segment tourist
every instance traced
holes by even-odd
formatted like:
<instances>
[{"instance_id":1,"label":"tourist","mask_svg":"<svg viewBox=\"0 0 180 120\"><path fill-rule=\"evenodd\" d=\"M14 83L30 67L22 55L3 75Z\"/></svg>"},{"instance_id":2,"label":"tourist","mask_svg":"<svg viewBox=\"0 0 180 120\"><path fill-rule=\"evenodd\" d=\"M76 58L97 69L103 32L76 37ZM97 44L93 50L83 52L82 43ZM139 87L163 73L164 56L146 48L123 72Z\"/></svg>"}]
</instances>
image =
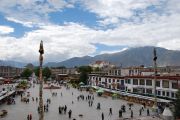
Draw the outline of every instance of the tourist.
<instances>
[{"instance_id":1,"label":"tourist","mask_svg":"<svg viewBox=\"0 0 180 120\"><path fill-rule=\"evenodd\" d=\"M29 120L32 120L32 114L29 115Z\"/></svg>"},{"instance_id":2,"label":"tourist","mask_svg":"<svg viewBox=\"0 0 180 120\"><path fill-rule=\"evenodd\" d=\"M149 110L148 108L147 110L147 116L149 116L150 115Z\"/></svg>"},{"instance_id":3,"label":"tourist","mask_svg":"<svg viewBox=\"0 0 180 120\"><path fill-rule=\"evenodd\" d=\"M111 117L112 113L112 108L109 108L109 114Z\"/></svg>"},{"instance_id":4,"label":"tourist","mask_svg":"<svg viewBox=\"0 0 180 120\"><path fill-rule=\"evenodd\" d=\"M92 100L94 100L94 94L92 97Z\"/></svg>"},{"instance_id":5,"label":"tourist","mask_svg":"<svg viewBox=\"0 0 180 120\"><path fill-rule=\"evenodd\" d=\"M27 120L30 120L30 115L28 113L27 117Z\"/></svg>"},{"instance_id":6,"label":"tourist","mask_svg":"<svg viewBox=\"0 0 180 120\"><path fill-rule=\"evenodd\" d=\"M119 110L119 118L123 117L122 116L122 110Z\"/></svg>"},{"instance_id":7,"label":"tourist","mask_svg":"<svg viewBox=\"0 0 180 120\"><path fill-rule=\"evenodd\" d=\"M59 114L61 114L62 113L61 108L59 105Z\"/></svg>"},{"instance_id":8,"label":"tourist","mask_svg":"<svg viewBox=\"0 0 180 120\"><path fill-rule=\"evenodd\" d=\"M91 101L91 106L90 104L91 108L93 104L93 101Z\"/></svg>"},{"instance_id":9,"label":"tourist","mask_svg":"<svg viewBox=\"0 0 180 120\"><path fill-rule=\"evenodd\" d=\"M100 104L99 102L97 105L97 109L100 110L101 109Z\"/></svg>"},{"instance_id":10,"label":"tourist","mask_svg":"<svg viewBox=\"0 0 180 120\"><path fill-rule=\"evenodd\" d=\"M48 107L46 107L46 112L48 112Z\"/></svg>"},{"instance_id":11,"label":"tourist","mask_svg":"<svg viewBox=\"0 0 180 120\"><path fill-rule=\"evenodd\" d=\"M40 110L39 105L37 111L38 109L38 113L40 113Z\"/></svg>"},{"instance_id":12,"label":"tourist","mask_svg":"<svg viewBox=\"0 0 180 120\"><path fill-rule=\"evenodd\" d=\"M44 104L44 111L46 111L46 106Z\"/></svg>"},{"instance_id":13,"label":"tourist","mask_svg":"<svg viewBox=\"0 0 180 120\"><path fill-rule=\"evenodd\" d=\"M102 120L104 120L104 113L102 111L102 116L101 114Z\"/></svg>"},{"instance_id":14,"label":"tourist","mask_svg":"<svg viewBox=\"0 0 180 120\"><path fill-rule=\"evenodd\" d=\"M89 105L90 108L91 105L91 101L88 101Z\"/></svg>"},{"instance_id":15,"label":"tourist","mask_svg":"<svg viewBox=\"0 0 180 120\"><path fill-rule=\"evenodd\" d=\"M142 114L142 107L139 111L139 116L143 115Z\"/></svg>"},{"instance_id":16,"label":"tourist","mask_svg":"<svg viewBox=\"0 0 180 120\"><path fill-rule=\"evenodd\" d=\"M72 112L72 110L69 110L68 114L69 116L69 118L71 118Z\"/></svg>"},{"instance_id":17,"label":"tourist","mask_svg":"<svg viewBox=\"0 0 180 120\"><path fill-rule=\"evenodd\" d=\"M67 108L67 106L65 104L64 110L64 114L66 114Z\"/></svg>"},{"instance_id":18,"label":"tourist","mask_svg":"<svg viewBox=\"0 0 180 120\"><path fill-rule=\"evenodd\" d=\"M131 109L131 118L133 118L133 111Z\"/></svg>"}]
</instances>

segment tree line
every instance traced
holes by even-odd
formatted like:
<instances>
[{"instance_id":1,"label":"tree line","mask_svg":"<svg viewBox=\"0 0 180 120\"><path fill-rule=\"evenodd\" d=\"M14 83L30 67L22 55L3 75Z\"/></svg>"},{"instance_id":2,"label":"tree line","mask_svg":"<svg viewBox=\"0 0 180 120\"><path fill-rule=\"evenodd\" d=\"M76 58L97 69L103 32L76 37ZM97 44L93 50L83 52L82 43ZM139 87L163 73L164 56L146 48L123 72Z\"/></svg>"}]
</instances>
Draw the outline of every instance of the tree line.
<instances>
[{"instance_id":1,"label":"tree line","mask_svg":"<svg viewBox=\"0 0 180 120\"><path fill-rule=\"evenodd\" d=\"M39 76L39 67L35 67L33 70L28 68L25 68L23 72L21 73L21 77L25 78L29 78L32 74L34 72L36 76ZM51 77L51 71L49 67L46 67L42 69L42 73L43 77L47 79Z\"/></svg>"}]
</instances>

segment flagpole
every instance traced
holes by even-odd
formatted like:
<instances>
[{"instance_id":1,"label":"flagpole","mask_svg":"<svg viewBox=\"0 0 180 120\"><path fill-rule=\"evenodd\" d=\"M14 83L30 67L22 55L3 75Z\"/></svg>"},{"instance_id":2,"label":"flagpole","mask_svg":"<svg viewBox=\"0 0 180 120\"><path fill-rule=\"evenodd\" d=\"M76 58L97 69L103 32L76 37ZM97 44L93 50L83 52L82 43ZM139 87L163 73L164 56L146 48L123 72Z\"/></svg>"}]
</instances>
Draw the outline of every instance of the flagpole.
<instances>
[{"instance_id":1,"label":"flagpole","mask_svg":"<svg viewBox=\"0 0 180 120\"><path fill-rule=\"evenodd\" d=\"M40 64L39 69L39 79L40 83L39 90L39 110L40 114L39 115L39 120L44 120L44 116L43 105L43 86L42 71L43 57L44 52L43 45L43 41L41 41L39 51L40 54L39 59Z\"/></svg>"},{"instance_id":2,"label":"flagpole","mask_svg":"<svg viewBox=\"0 0 180 120\"><path fill-rule=\"evenodd\" d=\"M157 109L158 109L157 106L157 102L156 89L157 73L157 64L156 60L157 62L157 57L156 48L154 48L154 52L153 50L154 54L154 59L153 57L154 66L154 82L153 86L154 86L153 90L154 98L154 102L153 109L156 116L158 112Z\"/></svg>"}]
</instances>

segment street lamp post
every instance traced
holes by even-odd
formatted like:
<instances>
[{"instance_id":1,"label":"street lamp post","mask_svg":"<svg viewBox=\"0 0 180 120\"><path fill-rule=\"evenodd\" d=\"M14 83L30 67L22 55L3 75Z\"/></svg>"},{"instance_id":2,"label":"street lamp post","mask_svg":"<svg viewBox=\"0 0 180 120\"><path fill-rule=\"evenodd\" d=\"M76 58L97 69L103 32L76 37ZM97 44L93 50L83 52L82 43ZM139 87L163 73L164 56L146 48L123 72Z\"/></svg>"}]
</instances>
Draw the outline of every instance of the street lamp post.
<instances>
[{"instance_id":1,"label":"street lamp post","mask_svg":"<svg viewBox=\"0 0 180 120\"><path fill-rule=\"evenodd\" d=\"M154 102L153 109L156 116L158 111L157 110L157 102L156 89L156 81L157 77L156 79L157 75L157 62L156 64L157 57L156 50L154 47L154 56L153 60L154 64L154 87L153 91L154 97Z\"/></svg>"},{"instance_id":2,"label":"street lamp post","mask_svg":"<svg viewBox=\"0 0 180 120\"><path fill-rule=\"evenodd\" d=\"M40 54L39 59L40 64L39 69L40 67L39 72L39 80L40 84L39 89L39 112L40 112L39 116L39 120L44 120L44 116L43 105L43 86L42 71L43 57L44 52L43 45L43 41L41 41L39 51Z\"/></svg>"}]
</instances>

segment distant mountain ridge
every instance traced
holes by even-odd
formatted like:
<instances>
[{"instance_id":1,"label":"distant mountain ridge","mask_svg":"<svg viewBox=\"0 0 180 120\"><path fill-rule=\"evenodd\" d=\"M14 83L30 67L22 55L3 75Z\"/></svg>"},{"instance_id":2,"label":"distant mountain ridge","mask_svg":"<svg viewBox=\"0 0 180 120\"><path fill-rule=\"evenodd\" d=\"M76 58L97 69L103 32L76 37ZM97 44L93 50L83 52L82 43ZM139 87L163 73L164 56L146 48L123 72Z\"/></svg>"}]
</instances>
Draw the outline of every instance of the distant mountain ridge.
<instances>
[{"instance_id":1,"label":"distant mountain ridge","mask_svg":"<svg viewBox=\"0 0 180 120\"><path fill-rule=\"evenodd\" d=\"M71 67L85 65L89 65L89 64L98 60L102 60L112 62L110 63L114 64L118 66L122 66L121 65L125 67L130 66L138 66L142 65L147 66L152 66L153 64L153 51L154 47L150 46L148 46L144 47L130 48L121 52L114 53L110 54L105 54L97 55L93 57L88 56L80 57L75 57L61 62L55 63L56 62L47 63L46 66L50 66L54 67L61 66ZM180 51L170 50L168 50L164 48L156 47L157 53L158 58L157 61L158 66L175 66L175 65L179 66L180 64Z\"/></svg>"},{"instance_id":2,"label":"distant mountain ridge","mask_svg":"<svg viewBox=\"0 0 180 120\"><path fill-rule=\"evenodd\" d=\"M110 54L103 54L97 55L93 57L89 56L79 57L74 57L64 61L60 62L49 62L44 64L44 66L53 67L61 67L59 66L72 67L86 65L88 65L98 60L108 61L117 66L121 66L122 65L123 67L132 66L138 66L142 65L147 66L153 66L153 51L154 47L150 46L148 46L144 47L130 48L121 52L114 53ZM158 66L180 66L180 51L172 50L168 50L164 48L156 47L157 53L158 58L157 61ZM19 67L23 67L27 65L27 63L18 62L12 61L4 61L0 60L0 66L4 65L9 66ZM39 63L34 63L35 66L39 65L37 64Z\"/></svg>"},{"instance_id":3,"label":"distant mountain ridge","mask_svg":"<svg viewBox=\"0 0 180 120\"><path fill-rule=\"evenodd\" d=\"M0 60L0 66L8 66L20 68L24 68L28 63L22 62L13 61L7 60L8 61L4 60ZM32 63L34 66L38 66L38 64L39 63L36 62Z\"/></svg>"},{"instance_id":4,"label":"distant mountain ridge","mask_svg":"<svg viewBox=\"0 0 180 120\"><path fill-rule=\"evenodd\" d=\"M10 66L20 68L22 68L28 64L26 63L14 61L10 61L0 60L0 66Z\"/></svg>"}]
</instances>

